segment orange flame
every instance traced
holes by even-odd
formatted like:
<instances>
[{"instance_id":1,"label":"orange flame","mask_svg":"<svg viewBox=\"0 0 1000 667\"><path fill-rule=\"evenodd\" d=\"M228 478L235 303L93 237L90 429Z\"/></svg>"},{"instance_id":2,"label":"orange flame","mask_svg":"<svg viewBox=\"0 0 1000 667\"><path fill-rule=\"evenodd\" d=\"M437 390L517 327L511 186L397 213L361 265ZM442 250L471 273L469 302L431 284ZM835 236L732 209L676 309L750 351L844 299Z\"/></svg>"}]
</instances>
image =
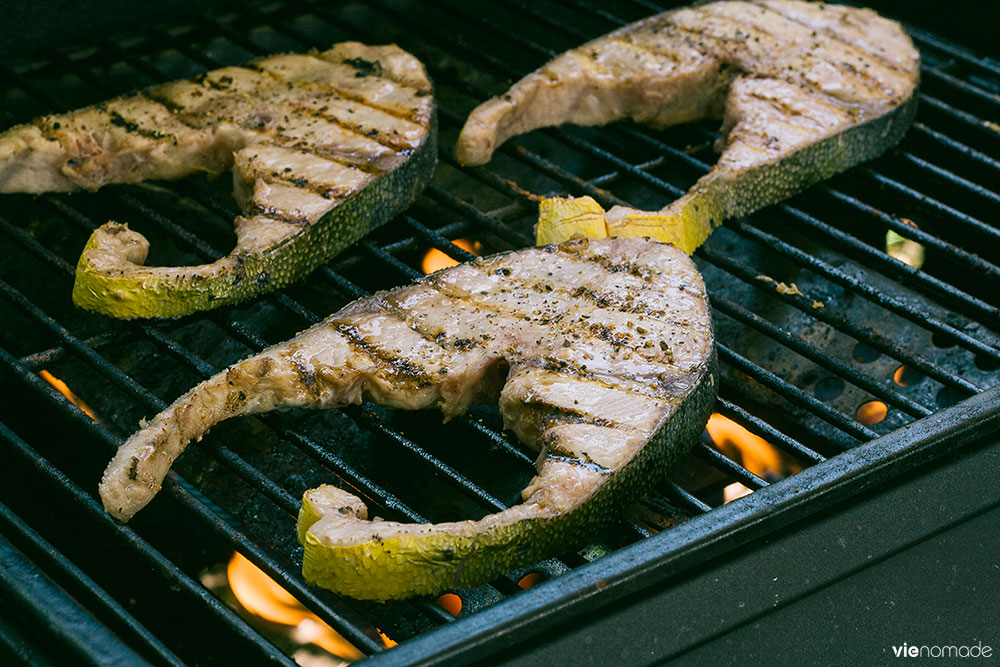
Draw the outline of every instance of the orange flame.
<instances>
[{"instance_id":1,"label":"orange flame","mask_svg":"<svg viewBox=\"0 0 1000 667\"><path fill-rule=\"evenodd\" d=\"M884 420L887 415L888 407L883 401L873 400L862 404L857 408L856 417L859 422L866 425L870 425L878 423Z\"/></svg>"},{"instance_id":2,"label":"orange flame","mask_svg":"<svg viewBox=\"0 0 1000 667\"><path fill-rule=\"evenodd\" d=\"M310 612L289 593L237 551L228 564L227 573L230 586L234 594L246 610L267 620L294 627L293 638L301 643L312 643L341 658L352 661L364 658L363 654L326 623ZM396 644L383 635L383 640L387 647Z\"/></svg>"},{"instance_id":3,"label":"orange flame","mask_svg":"<svg viewBox=\"0 0 1000 667\"><path fill-rule=\"evenodd\" d=\"M459 262L436 248L432 248L427 252L422 261L422 271L427 274L459 264ZM478 241L461 238L453 241L452 243L469 252L476 255L481 254L482 244Z\"/></svg>"},{"instance_id":4,"label":"orange flame","mask_svg":"<svg viewBox=\"0 0 1000 667\"><path fill-rule=\"evenodd\" d=\"M39 371L38 375L47 382L94 421L99 423L100 421L93 410L80 398L71 390L65 382L49 373L45 369Z\"/></svg>"},{"instance_id":5,"label":"orange flame","mask_svg":"<svg viewBox=\"0 0 1000 667\"><path fill-rule=\"evenodd\" d=\"M530 572L520 579L517 583L519 587L526 590L532 588L539 583L545 580L545 575L539 572Z\"/></svg>"},{"instance_id":6,"label":"orange flame","mask_svg":"<svg viewBox=\"0 0 1000 667\"><path fill-rule=\"evenodd\" d=\"M727 456L740 463L748 470L761 477L780 478L802 469L796 462L762 438L750 432L742 426L718 413L712 413L706 428L717 449Z\"/></svg>"},{"instance_id":7,"label":"orange flame","mask_svg":"<svg viewBox=\"0 0 1000 667\"><path fill-rule=\"evenodd\" d=\"M437 604L453 616L458 616L461 611L463 604L461 597L453 593L446 593L437 598Z\"/></svg>"}]
</instances>

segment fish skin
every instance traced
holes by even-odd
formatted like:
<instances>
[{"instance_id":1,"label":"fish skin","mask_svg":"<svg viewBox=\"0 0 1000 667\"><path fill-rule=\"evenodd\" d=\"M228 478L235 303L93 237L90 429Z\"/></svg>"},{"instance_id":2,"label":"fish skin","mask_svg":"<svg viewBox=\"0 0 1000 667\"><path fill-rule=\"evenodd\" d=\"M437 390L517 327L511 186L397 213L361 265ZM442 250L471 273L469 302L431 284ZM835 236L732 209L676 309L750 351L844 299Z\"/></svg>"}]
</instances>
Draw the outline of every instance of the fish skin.
<instances>
[{"instance_id":1,"label":"fish skin","mask_svg":"<svg viewBox=\"0 0 1000 667\"><path fill-rule=\"evenodd\" d=\"M293 339L240 362L193 388L130 437L111 461L99 487L106 511L126 521L154 497L174 460L192 439L198 439L214 424L229 417L291 407L328 408L368 400L402 409L440 408L446 420L462 413L474 402L498 400L506 429L540 452L537 475L522 493L522 503L475 521L428 524L368 521L365 505L349 493L328 485L305 492L298 527L305 549L303 569L306 580L356 598L393 599L475 584L577 545L600 526L612 520L697 439L712 408L717 382L714 336L705 287L693 262L675 247L646 239L579 240L495 255L430 274L419 281L354 302Z\"/></svg>"},{"instance_id":2,"label":"fish skin","mask_svg":"<svg viewBox=\"0 0 1000 667\"><path fill-rule=\"evenodd\" d=\"M565 123L600 125L627 118L658 128L704 118L723 118L718 161L685 195L655 213L616 205L604 215L604 230L590 218L585 227L560 215L558 206L539 218L538 243L557 242L579 232L596 236L647 236L678 244L690 253L726 218L741 216L784 199L818 181L878 155L900 140L915 116L920 56L902 27L868 9L793 0L731 0L673 9L624 27L559 56L515 84L507 92L476 107L466 121L454 150L460 163L474 166L488 161L497 147L511 137L537 128Z\"/></svg>"},{"instance_id":3,"label":"fish skin","mask_svg":"<svg viewBox=\"0 0 1000 667\"><path fill-rule=\"evenodd\" d=\"M205 265L182 267L145 267L148 241L126 225L111 221L94 230L77 264L72 300L80 307L121 318L173 317L239 302L296 281L405 208L430 179L436 163L436 115L431 83L421 62L395 45L373 46L344 41L323 52L269 56L240 67L226 67L68 113L43 117L0 134L0 192L92 191L111 183L135 183L148 179L177 179L198 172L217 174L230 170L242 214L234 220L238 245L227 255Z\"/></svg>"}]
</instances>

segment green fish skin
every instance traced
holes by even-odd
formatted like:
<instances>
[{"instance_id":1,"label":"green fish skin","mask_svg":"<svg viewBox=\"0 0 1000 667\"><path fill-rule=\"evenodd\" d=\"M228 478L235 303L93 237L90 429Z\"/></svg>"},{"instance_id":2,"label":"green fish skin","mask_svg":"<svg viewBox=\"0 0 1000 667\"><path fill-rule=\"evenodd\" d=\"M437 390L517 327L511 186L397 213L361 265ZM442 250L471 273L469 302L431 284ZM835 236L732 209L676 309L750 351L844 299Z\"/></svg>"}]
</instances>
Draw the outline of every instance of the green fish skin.
<instances>
[{"instance_id":1,"label":"green fish skin","mask_svg":"<svg viewBox=\"0 0 1000 667\"><path fill-rule=\"evenodd\" d=\"M295 282L407 207L432 177L436 161L436 115L431 83L421 62L398 47L344 42L320 53L272 55L240 67L225 67L190 79L172 82L62 115L43 117L0 134L0 193L93 190L108 184L178 179L197 172L232 173L235 197L242 212L234 222L238 244L230 254L202 266L145 267L149 244L142 235L117 222L106 222L91 235L78 262L72 300L80 307L120 318L171 318L243 301Z\"/></svg>"},{"instance_id":2,"label":"green fish skin","mask_svg":"<svg viewBox=\"0 0 1000 667\"><path fill-rule=\"evenodd\" d=\"M562 124L601 125L627 118L657 128L708 118L722 118L719 161L684 196L655 212L615 205L601 220L543 215L536 230L538 243L557 242L578 233L592 236L653 237L691 252L726 218L741 216L785 199L812 184L875 157L899 141L915 116L920 56L902 27L869 9L797 0L727 0L670 10L622 28L561 55L513 85L505 94L482 103L468 117L455 148L460 163L471 165L484 164L505 140L536 128ZM549 213L574 212L574 207L549 206Z\"/></svg>"},{"instance_id":3,"label":"green fish skin","mask_svg":"<svg viewBox=\"0 0 1000 667\"><path fill-rule=\"evenodd\" d=\"M536 475L521 493L521 503L481 519L437 524L408 524L369 518L362 500L331 484L305 492L298 525L305 580L350 597L381 600L401 598L483 583L510 570L579 546L598 528L614 520L696 441L711 411L717 387L717 366L711 316L704 285L694 263L677 247L646 239L573 239L564 243L495 255L433 273L412 284L357 301L292 339L236 364L183 395L124 443L106 470L99 489L107 512L126 521L154 497L174 460L188 444L224 418L288 407L327 408L367 400L404 409L439 408L447 420L466 411L472 403L498 400L505 428L539 452Z\"/></svg>"}]
</instances>

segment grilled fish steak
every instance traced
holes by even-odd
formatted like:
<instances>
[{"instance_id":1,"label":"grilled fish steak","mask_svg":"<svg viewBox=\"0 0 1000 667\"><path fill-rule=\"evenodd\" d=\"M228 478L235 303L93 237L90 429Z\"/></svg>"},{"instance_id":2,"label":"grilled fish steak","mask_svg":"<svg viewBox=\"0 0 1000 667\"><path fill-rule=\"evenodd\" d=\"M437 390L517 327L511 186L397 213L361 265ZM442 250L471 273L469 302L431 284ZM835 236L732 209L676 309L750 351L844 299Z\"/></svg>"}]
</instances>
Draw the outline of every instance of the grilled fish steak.
<instances>
[{"instance_id":1,"label":"grilled fish steak","mask_svg":"<svg viewBox=\"0 0 1000 667\"><path fill-rule=\"evenodd\" d=\"M234 219L238 245L229 255L202 266L144 267L149 245L143 236L114 221L94 231L78 263L72 299L81 307L119 317L174 317L243 300L294 282L406 207L432 175L436 159L436 127L431 84L420 61L394 45L370 46L347 41L322 52L270 56L241 67L227 67L61 115L46 116L0 134L0 192L90 191L111 183L134 183L148 179L178 179L193 173L232 171L235 195L243 214Z\"/></svg>"},{"instance_id":2,"label":"grilled fish steak","mask_svg":"<svg viewBox=\"0 0 1000 667\"><path fill-rule=\"evenodd\" d=\"M486 163L498 146L511 137L541 127L563 124L600 125L627 118L658 128L705 118L723 118L718 161L684 196L655 213L620 206L612 207L594 229L580 224L573 207L555 206L542 212L537 231L539 243L559 241L579 232L596 236L651 236L692 252L724 218L744 215L783 199L816 182L881 153L900 139L915 115L920 56L901 26L866 9L794 0L736 0L711 3L668 11L622 28L561 55L515 84L509 91L478 106L468 117L455 148L459 161L470 166Z\"/></svg>"},{"instance_id":3,"label":"grilled fish steak","mask_svg":"<svg viewBox=\"0 0 1000 667\"><path fill-rule=\"evenodd\" d=\"M540 451L536 475L522 493L523 502L477 521L413 525L367 518L367 509L356 496L330 485L305 492L298 532L305 548L304 573L308 581L356 598L391 599L477 584L517 567L566 550L609 521L698 436L708 416L716 392L716 361L712 325L704 284L690 258L673 246L646 239L582 239L492 256L430 274L413 284L359 300L290 340L236 364L183 395L123 444L106 471L99 489L107 511L125 521L152 499L173 461L190 441L224 418L288 407L333 407L368 399L407 409L438 407L447 419L464 412L473 401L498 399L506 428Z\"/></svg>"}]
</instances>

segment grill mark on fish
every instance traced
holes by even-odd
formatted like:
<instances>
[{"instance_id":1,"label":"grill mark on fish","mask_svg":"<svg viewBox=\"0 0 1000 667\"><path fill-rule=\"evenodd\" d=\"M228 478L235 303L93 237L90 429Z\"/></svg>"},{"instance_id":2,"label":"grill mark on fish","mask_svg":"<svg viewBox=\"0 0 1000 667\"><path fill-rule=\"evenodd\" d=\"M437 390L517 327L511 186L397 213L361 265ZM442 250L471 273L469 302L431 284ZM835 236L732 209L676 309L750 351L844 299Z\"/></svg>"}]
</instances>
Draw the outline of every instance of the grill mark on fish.
<instances>
[{"instance_id":1,"label":"grill mark on fish","mask_svg":"<svg viewBox=\"0 0 1000 667\"><path fill-rule=\"evenodd\" d=\"M589 368L584 364L548 356L540 356L537 361L523 360L519 362L547 370L575 376L582 379L604 382L606 377ZM431 287L449 298L462 300L482 310L510 320L532 321L523 311L507 308L492 302L487 298L482 300L451 292L446 286L427 280L421 284ZM639 386L656 393L651 395L636 390L632 393L658 399L663 398L660 393L670 391L662 373L658 377L649 379L637 376L628 378ZM563 325L562 333L572 336L574 333L585 334L595 326L601 327L600 322L590 322L589 316ZM626 361L637 358L646 363L654 363L649 359L637 354L632 349L614 345L617 353L626 352L618 361ZM655 363L671 371L670 375L684 373L682 369L669 360L658 359ZM560 317L540 323L544 326L555 320L563 321ZM599 340L598 336L590 336ZM433 274L426 279L432 279Z\"/></svg>"},{"instance_id":2,"label":"grill mark on fish","mask_svg":"<svg viewBox=\"0 0 1000 667\"><path fill-rule=\"evenodd\" d=\"M478 348L482 346L480 342L470 338L458 338L453 334L449 334L442 328L435 329L431 327L425 327L418 322L413 311L407 309L388 302L381 298L373 297L383 311L397 319L428 342L436 345L446 354L455 353L455 350L466 351ZM446 296L434 286L421 283Z\"/></svg>"},{"instance_id":3,"label":"grill mark on fish","mask_svg":"<svg viewBox=\"0 0 1000 667\"><path fill-rule=\"evenodd\" d=\"M576 423L611 428L633 434L642 435L648 434L645 429L638 428L630 424L599 416L580 410L558 405L542 399L529 399L524 404L537 409L544 413L541 417L542 431L546 430L556 424Z\"/></svg>"},{"instance_id":4,"label":"grill mark on fish","mask_svg":"<svg viewBox=\"0 0 1000 667\"><path fill-rule=\"evenodd\" d=\"M249 119L239 119L232 115L222 114L214 114L217 123L230 123L241 128L269 138L271 144L282 147L295 149L322 157L345 167L357 169L377 177L388 171L375 164L379 159L383 159L387 156L378 156L368 153L359 155L362 159L356 162L346 159L343 153L315 144L303 139L292 137L282 133L278 128L252 124ZM162 104L175 113L177 120L193 130L203 130L185 116L194 113L181 106L170 103L169 98L160 98L151 92L151 99ZM393 151L396 156L406 155L409 151ZM370 137L343 128L358 136L369 139ZM341 127L338 123L329 123Z\"/></svg>"},{"instance_id":5,"label":"grill mark on fish","mask_svg":"<svg viewBox=\"0 0 1000 667\"><path fill-rule=\"evenodd\" d=\"M287 359L298 375L302 387L310 394L317 397L321 395L322 391L322 386L318 379L314 370L300 359L294 353L287 355Z\"/></svg>"},{"instance_id":6,"label":"grill mark on fish","mask_svg":"<svg viewBox=\"0 0 1000 667\"><path fill-rule=\"evenodd\" d=\"M547 453L545 458L555 461L558 461L585 468L606 476L610 474L614 471L591 460L589 456L584 455L576 456L571 453L563 454L557 454Z\"/></svg>"},{"instance_id":7,"label":"grill mark on fish","mask_svg":"<svg viewBox=\"0 0 1000 667\"><path fill-rule=\"evenodd\" d=\"M405 120L422 125L427 125L421 121L416 111L407 114L401 113L390 107L380 105L362 96L326 82L306 81L293 80L296 85L309 86L315 86L325 91L334 93L342 99L352 101L392 116L398 119ZM267 70L255 63L245 65L245 69L270 74L283 78L279 73ZM417 88L383 77L379 77L396 85L419 93L422 89ZM321 58L315 59L327 65L336 65L336 64Z\"/></svg>"},{"instance_id":8,"label":"grill mark on fish","mask_svg":"<svg viewBox=\"0 0 1000 667\"><path fill-rule=\"evenodd\" d=\"M830 39L855 51L867 57L877 60L881 64L904 76L910 74L907 70L886 57L877 51L869 51L854 43L847 41L840 37L832 30L826 27L814 27L804 22L774 8L766 5L757 5L760 7L779 16L784 19L812 31L826 36Z\"/></svg>"},{"instance_id":9,"label":"grill mark on fish","mask_svg":"<svg viewBox=\"0 0 1000 667\"><path fill-rule=\"evenodd\" d=\"M265 74L284 84L293 84L300 89L308 89L323 92L336 99L349 101L372 110L384 113L398 120L404 120L425 128L426 124L412 118L413 114L404 115L384 108L359 95L352 95L343 90L324 82L302 81L288 78L276 71L265 69L259 66L248 65L245 69ZM304 103L293 98L286 101L304 111L305 115L320 117L353 133L375 141L397 153L410 150L409 142L397 135L383 133L374 128L367 128L360 124L350 124L319 109L312 109Z\"/></svg>"},{"instance_id":10,"label":"grill mark on fish","mask_svg":"<svg viewBox=\"0 0 1000 667\"><path fill-rule=\"evenodd\" d=\"M288 172L273 171L260 177L265 183L272 184L278 183L291 185L295 187L309 191L333 202L338 202L347 198L363 186L351 188L338 188L332 185L296 176L290 168Z\"/></svg>"},{"instance_id":11,"label":"grill mark on fish","mask_svg":"<svg viewBox=\"0 0 1000 667\"><path fill-rule=\"evenodd\" d=\"M245 130L249 130L261 135L268 136L272 145L293 149L318 156L347 168L358 169L377 178L388 171L377 165L376 161L382 157L369 154L359 154L360 159L356 161L349 160L342 152L312 143L307 140L288 136L276 128L272 127L254 127L232 117L220 117L221 120L229 121Z\"/></svg>"},{"instance_id":12,"label":"grill mark on fish","mask_svg":"<svg viewBox=\"0 0 1000 667\"><path fill-rule=\"evenodd\" d=\"M710 28L699 29L675 25L678 30L696 35L706 40L715 40L730 44L741 44L750 37L749 31L745 36L740 36L739 31L754 30L758 38L770 39L792 52L799 50L792 39L771 32L756 24L747 24L727 15L718 13L709 13L708 17L732 25L736 32L732 35L706 35ZM882 84L873 76L857 69L847 62L833 59L829 53L823 53L820 57L810 51L812 56L829 65L863 85L869 92L891 97L896 97L889 91L884 90ZM801 79L811 90L820 95L830 95L815 87L803 77ZM830 36L838 44L847 44L838 38ZM778 76L787 80L786 76Z\"/></svg>"},{"instance_id":13,"label":"grill mark on fish","mask_svg":"<svg viewBox=\"0 0 1000 667\"><path fill-rule=\"evenodd\" d=\"M631 39L632 35L628 33L624 33L614 37L611 41L625 45L630 48L638 50L660 58L664 57L669 59L674 65L675 70L677 65L685 62L681 56L674 51L664 48L663 49L655 48L652 44L636 42ZM712 58L706 55L705 58Z\"/></svg>"},{"instance_id":14,"label":"grill mark on fish","mask_svg":"<svg viewBox=\"0 0 1000 667\"><path fill-rule=\"evenodd\" d=\"M247 217L254 216L260 216L276 220L300 227L305 227L313 222L307 217L292 215L289 211L262 204L258 201L253 201L248 207L246 211Z\"/></svg>"},{"instance_id":15,"label":"grill mark on fish","mask_svg":"<svg viewBox=\"0 0 1000 667\"><path fill-rule=\"evenodd\" d=\"M420 368L408 361L398 358L374 343L370 343L352 326L336 320L329 320L327 325L342 336L352 348L356 352L366 357L377 366L413 380L418 389L428 387L434 384L433 376L424 369Z\"/></svg>"},{"instance_id":16,"label":"grill mark on fish","mask_svg":"<svg viewBox=\"0 0 1000 667\"><path fill-rule=\"evenodd\" d=\"M94 108L109 116L109 124L120 127L127 132L137 134L141 136L159 141L176 141L176 137L171 134L143 127L136 121L127 119L120 113L113 110L109 110L103 105L98 105Z\"/></svg>"}]
</instances>

